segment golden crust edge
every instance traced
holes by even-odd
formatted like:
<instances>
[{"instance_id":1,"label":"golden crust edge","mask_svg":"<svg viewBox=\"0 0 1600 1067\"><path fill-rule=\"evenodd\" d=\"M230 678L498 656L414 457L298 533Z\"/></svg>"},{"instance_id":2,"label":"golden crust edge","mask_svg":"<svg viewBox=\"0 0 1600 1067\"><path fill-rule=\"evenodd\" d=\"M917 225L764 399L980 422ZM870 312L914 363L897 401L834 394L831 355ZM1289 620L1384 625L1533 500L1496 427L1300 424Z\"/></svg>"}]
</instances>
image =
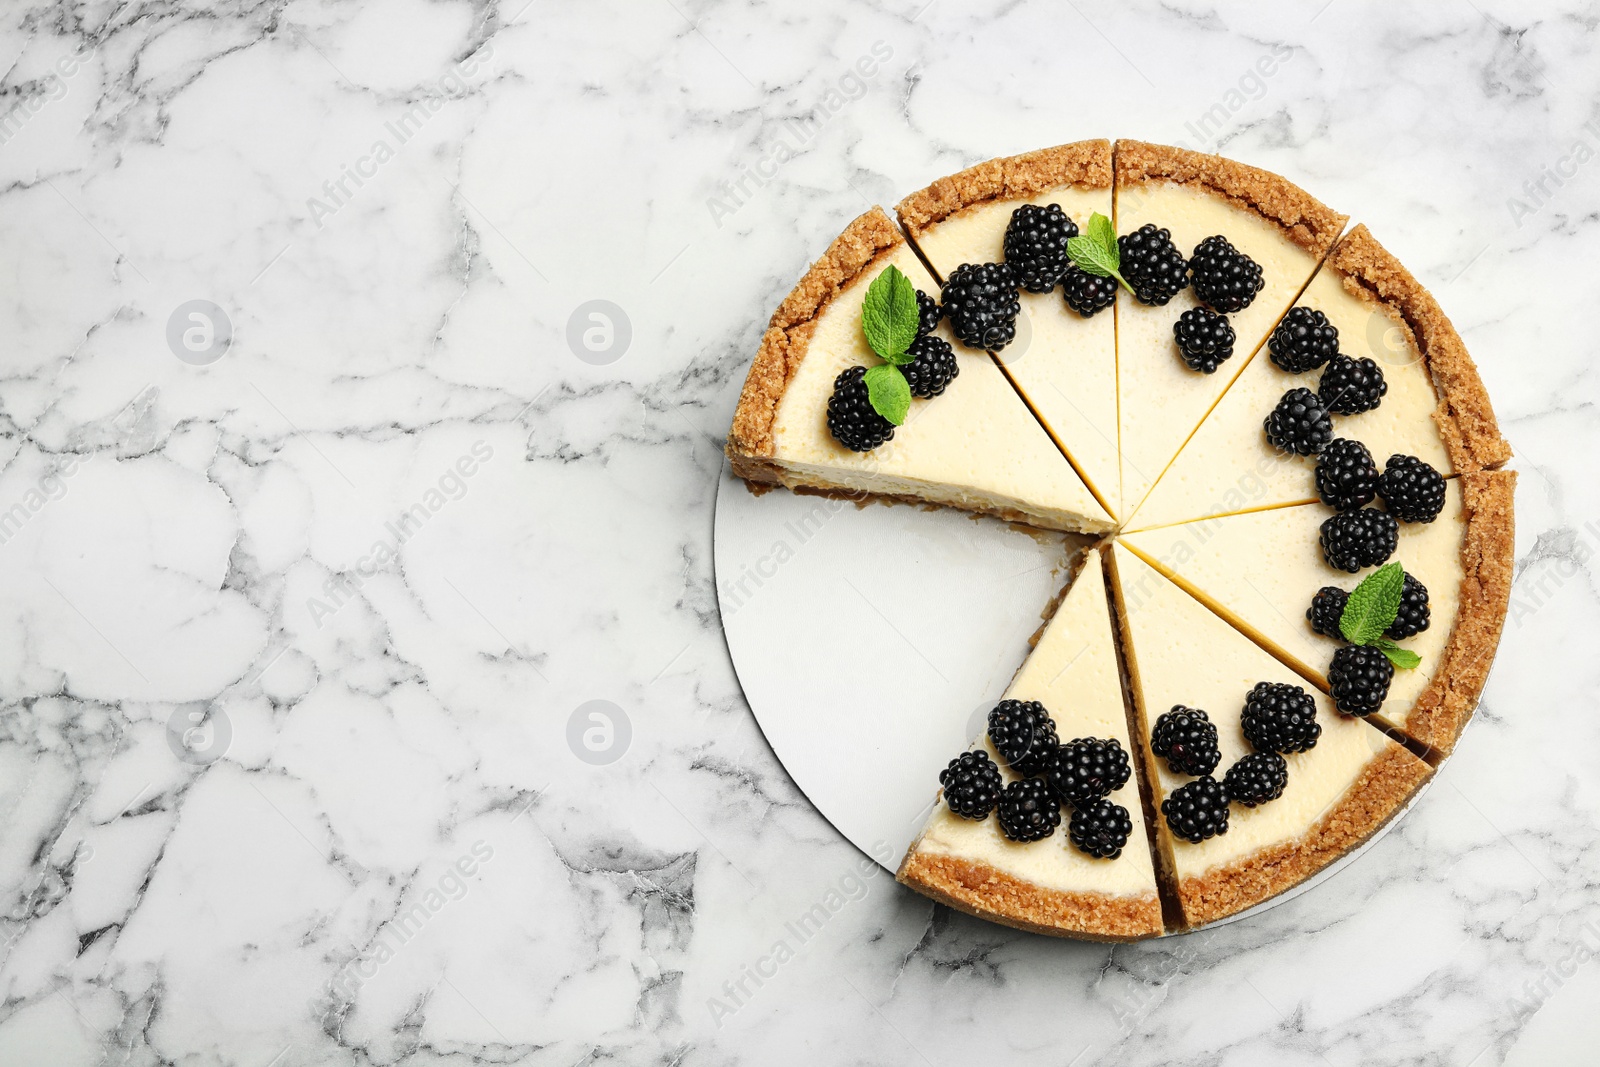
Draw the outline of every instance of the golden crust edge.
<instances>
[{"instance_id":1,"label":"golden crust edge","mask_svg":"<svg viewBox=\"0 0 1600 1067\"><path fill-rule=\"evenodd\" d=\"M939 221L994 201L1027 199L1049 189L1073 184L1093 188L1110 188L1112 183L1112 145L1108 139L1089 139L1046 148L1014 156L991 159L935 181L902 199L894 210L903 230L914 240Z\"/></svg>"}]
</instances>

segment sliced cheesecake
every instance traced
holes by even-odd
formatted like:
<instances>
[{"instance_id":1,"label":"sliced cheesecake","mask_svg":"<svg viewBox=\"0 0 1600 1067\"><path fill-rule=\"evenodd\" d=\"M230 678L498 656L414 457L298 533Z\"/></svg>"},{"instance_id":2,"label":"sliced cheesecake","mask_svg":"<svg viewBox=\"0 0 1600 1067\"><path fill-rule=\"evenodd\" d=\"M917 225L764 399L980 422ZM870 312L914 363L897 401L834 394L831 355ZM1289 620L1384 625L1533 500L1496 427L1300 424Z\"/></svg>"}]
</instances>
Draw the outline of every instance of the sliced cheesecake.
<instances>
[{"instance_id":1,"label":"sliced cheesecake","mask_svg":"<svg viewBox=\"0 0 1600 1067\"><path fill-rule=\"evenodd\" d=\"M1188 259L1202 240L1220 234L1261 267L1263 286L1246 308L1227 317L1236 335L1232 356L1209 375L1189 368L1177 351L1172 328L1183 312L1199 305L1191 285L1162 306L1145 305L1121 290L1116 297L1122 514L1134 515L1167 466L1309 280L1343 228L1346 219L1280 176L1215 156L1121 139L1115 146L1116 232L1127 236L1146 224L1169 230L1175 247Z\"/></svg>"},{"instance_id":2,"label":"sliced cheesecake","mask_svg":"<svg viewBox=\"0 0 1600 1067\"><path fill-rule=\"evenodd\" d=\"M1513 565L1513 471L1464 474L1447 482L1444 509L1432 523L1399 523L1398 547L1390 558L1428 589L1430 615L1429 628L1400 643L1422 657L1416 669L1396 669L1384 705L1372 718L1441 753L1449 751L1474 708L1487 675L1507 609ZM1306 614L1315 593L1326 585L1351 590L1362 576L1329 567L1319 541L1320 525L1335 512L1319 503L1212 518L1121 535L1121 543L1169 576L1318 686L1327 687L1326 672L1339 642L1313 631Z\"/></svg>"},{"instance_id":3,"label":"sliced cheesecake","mask_svg":"<svg viewBox=\"0 0 1600 1067\"><path fill-rule=\"evenodd\" d=\"M1066 812L1054 836L1025 844L1006 839L995 815L972 821L956 815L940 800L899 868L899 881L964 912L1016 927L1049 934L1105 940L1131 940L1161 934L1163 923L1136 776L1109 798L1129 811L1134 829L1118 858L1091 858L1069 843ZM1079 737L1114 738L1132 754L1100 552L1090 551L1083 569L1004 695L1008 699L1040 702L1053 715L1062 742ZM1016 778L984 736L974 742L996 762L1008 783Z\"/></svg>"},{"instance_id":4,"label":"sliced cheesecake","mask_svg":"<svg viewBox=\"0 0 1600 1067\"><path fill-rule=\"evenodd\" d=\"M1295 305L1322 312L1338 333L1338 351L1349 358L1374 360L1387 388L1376 408L1352 416L1334 415L1334 434L1363 442L1380 468L1393 453L1418 457L1445 474L1495 468L1511 456L1477 371L1454 328L1425 288L1373 238L1365 226L1358 226L1341 240ZM1314 459L1277 451L1267 441L1261 424L1287 390L1302 387L1318 390L1321 368L1293 374L1279 366L1264 346L1243 370L1125 526L1140 529L1241 511L1315 500Z\"/></svg>"},{"instance_id":5,"label":"sliced cheesecake","mask_svg":"<svg viewBox=\"0 0 1600 1067\"><path fill-rule=\"evenodd\" d=\"M1319 692L1314 697L1320 734L1313 748L1286 755L1287 782L1281 795L1254 808L1229 803L1227 831L1197 843L1176 836L1164 818L1157 818L1157 838L1186 924L1195 927L1234 914L1294 887L1363 842L1395 815L1431 774L1429 766L1366 722L1338 714ZM1213 775L1221 782L1227 769L1252 749L1241 726L1241 709L1257 682L1303 685L1300 678L1120 544L1113 549L1114 587L1137 714L1140 747L1158 805L1194 778L1173 772L1151 749L1151 728L1160 715L1177 705L1204 710L1217 729L1220 760Z\"/></svg>"},{"instance_id":6,"label":"sliced cheesecake","mask_svg":"<svg viewBox=\"0 0 1600 1067\"><path fill-rule=\"evenodd\" d=\"M1094 212L1110 217L1112 210L1112 158L1110 141L1096 140L1064 145L1019 156L992 160L942 179L903 200L896 209L900 224L942 283L960 264L1003 262L1005 233L1014 211L1022 205L1057 206L1083 230ZM1108 310L1087 318L1069 309L1059 286L1047 293L1021 292L1016 339L993 354L1102 504L1113 516L1119 513L1119 469L1116 412L1116 341L1114 316Z\"/></svg>"},{"instance_id":7,"label":"sliced cheesecake","mask_svg":"<svg viewBox=\"0 0 1600 1067\"><path fill-rule=\"evenodd\" d=\"M1057 530L1095 532L1109 529L1113 522L988 355L954 345L960 371L942 396L912 402L909 416L890 441L868 452L855 453L838 444L827 427L827 406L837 377L844 369L878 363L862 332L862 305L869 283L892 264L932 297L939 289L885 213L875 208L855 220L810 269L774 314L744 385L726 446L735 473L750 483L895 498L957 507ZM939 336L951 341L943 325Z\"/></svg>"}]
</instances>

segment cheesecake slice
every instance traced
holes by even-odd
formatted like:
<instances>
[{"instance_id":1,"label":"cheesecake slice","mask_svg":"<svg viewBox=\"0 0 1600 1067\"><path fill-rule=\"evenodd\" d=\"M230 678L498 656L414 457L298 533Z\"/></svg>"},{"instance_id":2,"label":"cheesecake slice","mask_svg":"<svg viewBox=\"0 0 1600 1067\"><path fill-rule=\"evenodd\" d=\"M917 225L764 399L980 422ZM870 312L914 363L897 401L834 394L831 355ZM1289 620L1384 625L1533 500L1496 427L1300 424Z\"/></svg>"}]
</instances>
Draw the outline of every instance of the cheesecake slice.
<instances>
[{"instance_id":1,"label":"cheesecake slice","mask_svg":"<svg viewBox=\"0 0 1600 1067\"><path fill-rule=\"evenodd\" d=\"M939 289L886 215L876 207L851 223L775 311L744 385L726 444L734 473L755 486L772 485L952 506L1056 530L1094 532L1109 529L1113 522L989 356L954 344L959 372L942 396L912 402L908 419L883 446L861 454L846 449L832 437L825 420L836 377L846 368L878 363L861 330L862 305L869 283L891 264L932 297ZM952 341L942 324L939 336Z\"/></svg>"},{"instance_id":2,"label":"cheesecake slice","mask_svg":"<svg viewBox=\"0 0 1600 1067\"><path fill-rule=\"evenodd\" d=\"M1416 669L1396 669L1385 702L1372 718L1441 753L1448 752L1473 711L1487 675L1507 609L1513 565L1513 471L1468 473L1447 481L1444 509L1432 524L1401 523L1394 560L1429 590L1429 628L1400 643L1422 657ZM1327 688L1326 672L1339 642L1312 631L1306 614L1315 593L1325 585L1351 590L1365 574L1350 574L1327 565L1319 541L1320 525L1335 512L1317 503L1213 518L1121 535L1121 543L1170 577L1319 687Z\"/></svg>"},{"instance_id":3,"label":"cheesecake slice","mask_svg":"<svg viewBox=\"0 0 1600 1067\"><path fill-rule=\"evenodd\" d=\"M1446 475L1497 467L1511 456L1509 446L1501 436L1484 386L1456 331L1426 289L1374 239L1363 225L1342 237L1296 305L1322 312L1337 330L1340 354L1376 362L1388 389L1375 409L1355 415L1333 417L1336 436L1362 441L1380 467L1396 453L1418 457ZM1278 366L1263 345L1185 446L1125 527L1139 529L1240 511L1282 506L1317 499L1313 480L1315 458L1279 452L1267 442L1261 424L1286 391L1300 386L1317 391L1321 369L1292 374Z\"/></svg>"},{"instance_id":4,"label":"cheesecake slice","mask_svg":"<svg viewBox=\"0 0 1600 1067\"><path fill-rule=\"evenodd\" d=\"M1080 852L1068 841L1067 811L1053 836L1030 843L1016 843L1003 836L994 813L977 822L954 815L941 799L898 869L899 881L954 908L1015 927L1048 934L1100 940L1133 940L1163 933L1163 922L1136 776L1109 797L1131 814L1133 830L1119 857L1099 860ZM1133 756L1100 552L1091 550L1078 577L1004 695L1008 699L1040 702L1052 714L1063 742L1079 737L1114 738ZM1016 778L984 736L974 742L996 762L1008 783Z\"/></svg>"},{"instance_id":5,"label":"cheesecake slice","mask_svg":"<svg viewBox=\"0 0 1600 1067\"><path fill-rule=\"evenodd\" d=\"M1347 220L1280 176L1215 156L1122 139L1115 146L1116 231L1126 236L1148 223L1169 230L1176 248L1188 259L1203 239L1219 234L1261 266L1263 286L1246 308L1227 317L1236 335L1232 356L1210 375L1188 368L1177 350L1172 328L1183 312L1199 305L1191 285L1162 306L1148 306L1120 290L1117 299L1119 425L1121 448L1121 510L1124 515L1136 514L1152 486L1305 286Z\"/></svg>"},{"instance_id":6,"label":"cheesecake slice","mask_svg":"<svg viewBox=\"0 0 1600 1067\"><path fill-rule=\"evenodd\" d=\"M940 180L903 200L896 209L901 226L941 282L960 264L1003 262L1005 234L1013 212L1022 205L1056 205L1083 230L1094 212L1110 217L1112 210L1111 142L1095 140L1068 144L1023 155L992 160ZM993 354L1100 502L1113 516L1119 513L1119 462L1117 453L1115 320L1109 309L1087 318L1069 309L1059 286L1048 293L1021 292L1016 340Z\"/></svg>"},{"instance_id":7,"label":"cheesecake slice","mask_svg":"<svg viewBox=\"0 0 1600 1067\"><path fill-rule=\"evenodd\" d=\"M1312 749L1286 755L1287 783L1281 796L1253 808L1231 802L1227 831L1196 844L1173 834L1165 818L1157 818L1157 839L1186 924L1194 927L1234 914L1292 888L1362 843L1396 814L1431 774L1429 766L1366 722L1338 714L1323 694L1315 693L1320 736ZM1259 682L1303 684L1300 678L1120 544L1113 549L1116 601L1135 702L1139 744L1157 805L1194 778L1175 773L1150 750L1150 730L1158 717L1178 704L1204 710L1217 729L1221 758L1213 776L1220 782L1229 767L1252 749L1242 730L1240 714L1249 691Z\"/></svg>"}]
</instances>

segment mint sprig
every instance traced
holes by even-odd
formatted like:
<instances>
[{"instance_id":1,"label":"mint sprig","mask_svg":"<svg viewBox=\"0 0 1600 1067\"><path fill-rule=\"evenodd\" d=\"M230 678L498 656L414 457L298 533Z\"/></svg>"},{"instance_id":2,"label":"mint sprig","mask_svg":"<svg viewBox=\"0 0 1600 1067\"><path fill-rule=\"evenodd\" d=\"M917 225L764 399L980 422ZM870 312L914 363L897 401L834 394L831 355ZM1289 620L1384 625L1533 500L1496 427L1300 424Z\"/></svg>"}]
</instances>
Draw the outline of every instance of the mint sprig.
<instances>
[{"instance_id":1,"label":"mint sprig","mask_svg":"<svg viewBox=\"0 0 1600 1067\"><path fill-rule=\"evenodd\" d=\"M1090 274L1102 277L1113 277L1131 294L1134 290L1120 273L1120 252L1114 227L1108 217L1097 212L1091 215L1083 233L1070 239L1067 244L1068 254L1076 266Z\"/></svg>"},{"instance_id":2,"label":"mint sprig","mask_svg":"<svg viewBox=\"0 0 1600 1067\"><path fill-rule=\"evenodd\" d=\"M914 284L897 267L890 265L870 283L864 298L862 313L863 333L870 347L885 363L868 369L865 376L870 404L878 414L896 426L903 425L908 413L911 396L909 385L899 367L914 360L908 349L916 338L921 321Z\"/></svg>"},{"instance_id":3,"label":"mint sprig","mask_svg":"<svg viewBox=\"0 0 1600 1067\"><path fill-rule=\"evenodd\" d=\"M1399 646L1383 634L1397 618L1406 576L1400 563L1395 560L1380 567L1366 578L1350 593L1340 620L1340 631L1349 643L1375 647L1382 651L1396 668L1413 669L1421 663L1420 655Z\"/></svg>"}]
</instances>

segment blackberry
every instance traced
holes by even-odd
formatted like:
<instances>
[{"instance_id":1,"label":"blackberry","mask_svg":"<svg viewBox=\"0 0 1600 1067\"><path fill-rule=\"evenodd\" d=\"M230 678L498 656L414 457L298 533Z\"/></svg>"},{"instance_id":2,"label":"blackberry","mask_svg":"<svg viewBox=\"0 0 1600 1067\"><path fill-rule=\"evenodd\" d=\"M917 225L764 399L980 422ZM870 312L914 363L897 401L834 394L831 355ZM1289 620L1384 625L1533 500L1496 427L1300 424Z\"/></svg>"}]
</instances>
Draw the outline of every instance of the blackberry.
<instances>
[{"instance_id":1,"label":"blackberry","mask_svg":"<svg viewBox=\"0 0 1600 1067\"><path fill-rule=\"evenodd\" d=\"M1152 731L1151 746L1155 755L1166 760L1172 772L1197 776L1210 774L1216 767L1220 759L1217 729L1203 710L1174 705L1170 711L1159 716Z\"/></svg>"},{"instance_id":2,"label":"blackberry","mask_svg":"<svg viewBox=\"0 0 1600 1067\"><path fill-rule=\"evenodd\" d=\"M1211 374L1232 355L1235 335L1225 316L1203 307L1196 307L1183 312L1173 327L1175 340L1185 362L1191 369Z\"/></svg>"},{"instance_id":3,"label":"blackberry","mask_svg":"<svg viewBox=\"0 0 1600 1067\"><path fill-rule=\"evenodd\" d=\"M1320 541L1325 559L1330 566L1351 573L1386 562L1396 549L1398 541L1398 524L1392 515L1374 508L1363 508L1335 515L1321 524Z\"/></svg>"},{"instance_id":4,"label":"blackberry","mask_svg":"<svg viewBox=\"0 0 1600 1067\"><path fill-rule=\"evenodd\" d=\"M943 315L943 310L939 303L919 289L916 294L919 317L918 337L931 333L937 326Z\"/></svg>"},{"instance_id":5,"label":"blackberry","mask_svg":"<svg viewBox=\"0 0 1600 1067\"><path fill-rule=\"evenodd\" d=\"M1281 452L1290 452L1300 455L1314 455L1324 450L1333 439L1332 421L1328 411L1315 393L1303 387L1288 390L1264 421L1264 431L1269 442Z\"/></svg>"},{"instance_id":6,"label":"blackberry","mask_svg":"<svg viewBox=\"0 0 1600 1067\"><path fill-rule=\"evenodd\" d=\"M1059 747L1046 764L1045 779L1061 802L1080 806L1104 797L1127 783L1131 770L1128 755L1116 739L1079 738Z\"/></svg>"},{"instance_id":7,"label":"blackberry","mask_svg":"<svg viewBox=\"0 0 1600 1067\"><path fill-rule=\"evenodd\" d=\"M1118 237L1121 274L1132 288L1137 299L1148 305L1163 306L1188 285L1187 261L1171 240L1170 231L1146 224L1133 233Z\"/></svg>"},{"instance_id":8,"label":"blackberry","mask_svg":"<svg viewBox=\"0 0 1600 1067\"><path fill-rule=\"evenodd\" d=\"M1217 312L1233 313L1247 308L1264 285L1261 266L1247 255L1239 251L1222 235L1207 237L1197 245L1189 262L1195 296Z\"/></svg>"},{"instance_id":9,"label":"blackberry","mask_svg":"<svg viewBox=\"0 0 1600 1067\"><path fill-rule=\"evenodd\" d=\"M1321 367L1338 354L1338 330L1327 319L1323 312L1302 306L1298 306L1291 309L1277 325L1268 342L1269 354L1273 364L1290 373L1302 373Z\"/></svg>"},{"instance_id":10,"label":"blackberry","mask_svg":"<svg viewBox=\"0 0 1600 1067\"><path fill-rule=\"evenodd\" d=\"M1377 493L1384 501L1390 514L1405 522L1432 523L1442 510L1445 500L1445 481L1441 474L1429 464L1413 456L1397 454L1389 457L1382 475L1378 480Z\"/></svg>"},{"instance_id":11,"label":"blackberry","mask_svg":"<svg viewBox=\"0 0 1600 1067\"><path fill-rule=\"evenodd\" d=\"M951 345L940 337L923 334L914 340L907 350L914 360L900 366L913 396L924 399L939 396L959 373L958 362Z\"/></svg>"},{"instance_id":12,"label":"blackberry","mask_svg":"<svg viewBox=\"0 0 1600 1067\"><path fill-rule=\"evenodd\" d=\"M1024 778L1005 786L998 803L998 821L1003 834L1012 841L1025 842L1040 840L1050 837L1059 825L1061 818L1060 806L1044 781L1036 778Z\"/></svg>"},{"instance_id":13,"label":"blackberry","mask_svg":"<svg viewBox=\"0 0 1600 1067\"><path fill-rule=\"evenodd\" d=\"M1224 776L1223 785L1230 800L1251 808L1279 798L1287 785L1287 764L1283 756L1275 752L1255 752L1243 756L1230 767Z\"/></svg>"},{"instance_id":14,"label":"blackberry","mask_svg":"<svg viewBox=\"0 0 1600 1067\"><path fill-rule=\"evenodd\" d=\"M1315 594L1306 615L1314 632L1338 640L1344 640L1340 623L1348 598L1348 592L1335 586L1325 586Z\"/></svg>"},{"instance_id":15,"label":"blackberry","mask_svg":"<svg viewBox=\"0 0 1600 1067\"><path fill-rule=\"evenodd\" d=\"M895 427L871 406L864 378L867 368L856 365L843 371L835 378L834 391L827 404L827 426L834 437L843 447L856 452L867 452L892 439Z\"/></svg>"},{"instance_id":16,"label":"blackberry","mask_svg":"<svg viewBox=\"0 0 1600 1067\"><path fill-rule=\"evenodd\" d=\"M1005 263L961 264L952 273L942 288L941 303L956 336L966 347L1000 349L1014 339L1016 318L1020 312L1016 278L1011 268Z\"/></svg>"},{"instance_id":17,"label":"blackberry","mask_svg":"<svg viewBox=\"0 0 1600 1067\"><path fill-rule=\"evenodd\" d=\"M1174 790L1161 804L1161 810L1171 831L1178 837L1196 844L1228 832L1228 797L1223 785L1210 776L1201 777Z\"/></svg>"},{"instance_id":18,"label":"blackberry","mask_svg":"<svg viewBox=\"0 0 1600 1067\"><path fill-rule=\"evenodd\" d=\"M1012 769L1022 775L1040 774L1059 746L1056 726L1043 705L1036 701L1024 702L1010 699L1000 701L988 714L988 736L995 749Z\"/></svg>"},{"instance_id":19,"label":"blackberry","mask_svg":"<svg viewBox=\"0 0 1600 1067\"><path fill-rule=\"evenodd\" d=\"M1379 473L1370 451L1360 442L1353 439L1339 438L1331 442L1318 458L1315 473L1315 483L1318 495L1324 504L1338 511L1349 511L1372 502L1375 498Z\"/></svg>"},{"instance_id":20,"label":"blackberry","mask_svg":"<svg viewBox=\"0 0 1600 1067\"><path fill-rule=\"evenodd\" d=\"M1067 251L1067 240L1078 235L1078 227L1057 203L1044 206L1025 204L1013 211L1005 233L1003 246L1005 262L1011 267L1020 285L1029 292L1046 293L1055 287L1071 264Z\"/></svg>"},{"instance_id":21,"label":"blackberry","mask_svg":"<svg viewBox=\"0 0 1600 1067\"><path fill-rule=\"evenodd\" d=\"M978 820L985 819L997 804L1004 785L1000 770L986 752L980 750L966 752L951 761L939 776L945 801L952 812L965 819Z\"/></svg>"},{"instance_id":22,"label":"blackberry","mask_svg":"<svg viewBox=\"0 0 1600 1067\"><path fill-rule=\"evenodd\" d=\"M1266 752L1289 753L1309 750L1315 746L1321 733L1321 727L1316 721L1316 703L1311 694L1304 689L1293 684L1261 682L1254 686L1248 695L1241 716L1241 725L1246 738L1257 751Z\"/></svg>"},{"instance_id":23,"label":"blackberry","mask_svg":"<svg viewBox=\"0 0 1600 1067\"><path fill-rule=\"evenodd\" d=\"M1071 842L1076 848L1094 858L1113 859L1119 857L1132 831L1132 822L1127 808L1103 798L1074 808L1069 820L1068 835Z\"/></svg>"},{"instance_id":24,"label":"blackberry","mask_svg":"<svg viewBox=\"0 0 1600 1067\"><path fill-rule=\"evenodd\" d=\"M1394 671L1393 665L1381 650L1373 646L1347 645L1335 651L1327 676L1331 696L1337 709L1347 715L1366 716L1378 710L1386 697Z\"/></svg>"},{"instance_id":25,"label":"blackberry","mask_svg":"<svg viewBox=\"0 0 1600 1067\"><path fill-rule=\"evenodd\" d=\"M1429 594L1425 586L1407 572L1404 580L1398 612L1395 620L1385 631L1385 636L1397 641L1411 637L1428 629L1430 622Z\"/></svg>"},{"instance_id":26,"label":"blackberry","mask_svg":"<svg viewBox=\"0 0 1600 1067\"><path fill-rule=\"evenodd\" d=\"M1317 393L1331 412L1342 415L1354 415L1377 408L1387 391L1387 385L1379 365L1370 358L1355 359L1340 354L1328 362L1323 371Z\"/></svg>"},{"instance_id":27,"label":"blackberry","mask_svg":"<svg viewBox=\"0 0 1600 1067\"><path fill-rule=\"evenodd\" d=\"M1072 310L1085 317L1089 317L1114 303L1118 287L1117 280L1109 276L1093 275L1072 264L1063 276L1063 288L1065 301Z\"/></svg>"}]
</instances>

